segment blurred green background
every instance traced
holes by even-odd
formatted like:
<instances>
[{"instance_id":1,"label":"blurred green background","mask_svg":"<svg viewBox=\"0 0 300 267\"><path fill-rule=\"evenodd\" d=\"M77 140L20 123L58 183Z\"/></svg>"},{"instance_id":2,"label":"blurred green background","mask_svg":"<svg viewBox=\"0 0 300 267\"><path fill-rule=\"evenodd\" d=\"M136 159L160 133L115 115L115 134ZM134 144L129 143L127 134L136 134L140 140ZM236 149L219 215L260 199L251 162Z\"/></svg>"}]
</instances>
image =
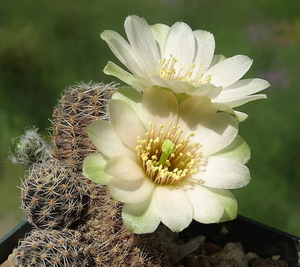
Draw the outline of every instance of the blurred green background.
<instances>
[{"instance_id":1,"label":"blurred green background","mask_svg":"<svg viewBox=\"0 0 300 267\"><path fill-rule=\"evenodd\" d=\"M273 86L266 90L269 100L261 100L256 103L249 103L237 109L249 113L249 118L240 125L240 133L252 148L252 158L248 165L252 174L252 181L247 187L233 191L239 202L239 213L300 237L300 137L300 108L299 104L300 94L299 86L300 82L299 54L300 48L300 6L298 0L283 1L279 0L221 0L150 0L91 0L87 1L69 0L22 0L0 1L0 186L0 237L17 224L21 219L19 192L20 179L23 175L24 168L14 165L7 160L9 147L11 138L22 134L27 127L38 126L40 133L47 137L53 109L64 88L76 82L101 81L110 82L114 78L104 75L102 70L109 59L118 62L98 34L106 29L113 29L124 34L123 23L126 15L135 14L145 17L150 24L161 22L170 25L177 21L184 21L194 29L210 30L216 38L216 52L228 57L238 54L246 54L254 60L254 64L245 77L257 77L267 79Z\"/></svg>"}]
</instances>

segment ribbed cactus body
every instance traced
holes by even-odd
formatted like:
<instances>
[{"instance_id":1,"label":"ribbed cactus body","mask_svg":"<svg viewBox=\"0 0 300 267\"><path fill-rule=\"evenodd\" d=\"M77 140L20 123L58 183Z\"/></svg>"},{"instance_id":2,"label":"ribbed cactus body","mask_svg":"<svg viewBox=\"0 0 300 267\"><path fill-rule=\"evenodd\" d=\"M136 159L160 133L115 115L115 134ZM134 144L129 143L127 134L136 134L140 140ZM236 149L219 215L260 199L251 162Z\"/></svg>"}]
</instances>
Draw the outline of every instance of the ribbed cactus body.
<instances>
[{"instance_id":1,"label":"ribbed cactus body","mask_svg":"<svg viewBox=\"0 0 300 267\"><path fill-rule=\"evenodd\" d=\"M20 241L18 246L14 251L13 267L37 267L35 266L43 267L82 267L93 266L93 261L89 255L85 251L88 247L80 241L80 233L77 231L66 229L60 231L54 230L42 230L36 229L30 233L27 237Z\"/></svg>"},{"instance_id":2,"label":"ribbed cactus body","mask_svg":"<svg viewBox=\"0 0 300 267\"><path fill-rule=\"evenodd\" d=\"M95 120L103 120L107 119L106 110L108 100L110 99L112 94L116 89L116 84L104 84L90 83L88 84L80 84L68 88L65 92L54 111L52 120L54 155L57 159L67 161L69 166L73 168L76 172L81 172L83 159L88 155L95 152L96 149L89 139L86 130L86 126L90 125Z\"/></svg>"},{"instance_id":3,"label":"ribbed cactus body","mask_svg":"<svg viewBox=\"0 0 300 267\"><path fill-rule=\"evenodd\" d=\"M71 169L62 166L56 162L52 161L51 163L39 163L34 165L32 169L29 170L25 180L23 181L21 189L21 206L25 214L28 221L37 227L43 229L55 229L67 227L71 227L75 223L80 220L84 213L84 209L88 201L88 197L80 191L80 184Z\"/></svg>"}]
</instances>

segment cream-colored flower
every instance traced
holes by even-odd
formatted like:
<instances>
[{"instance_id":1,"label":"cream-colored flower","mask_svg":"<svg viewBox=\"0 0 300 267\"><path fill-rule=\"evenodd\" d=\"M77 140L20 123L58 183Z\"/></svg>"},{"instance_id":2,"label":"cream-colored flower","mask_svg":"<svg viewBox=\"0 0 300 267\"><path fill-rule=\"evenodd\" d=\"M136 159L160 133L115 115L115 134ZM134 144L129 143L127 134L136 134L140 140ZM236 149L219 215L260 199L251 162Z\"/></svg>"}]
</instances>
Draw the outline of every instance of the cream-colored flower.
<instances>
[{"instance_id":1,"label":"cream-colored flower","mask_svg":"<svg viewBox=\"0 0 300 267\"><path fill-rule=\"evenodd\" d=\"M245 186L250 180L249 170L244 164L248 161L250 154L249 148L242 138L238 136L238 122L233 115L217 111L208 98L193 96L178 100L172 91L157 87L144 88L143 94L132 88L122 88L115 93L108 107L110 122L102 121L96 121L86 129L91 140L102 153L89 156L85 159L83 167L85 175L96 183L107 184L112 197L119 201L124 203L122 214L125 225L133 232L138 233L153 232L161 222L177 233L187 227L193 219L203 223L213 223L236 218L237 206L235 198L228 189L233 189Z\"/></svg>"},{"instance_id":2,"label":"cream-colored flower","mask_svg":"<svg viewBox=\"0 0 300 267\"><path fill-rule=\"evenodd\" d=\"M155 85L172 89L176 93L185 93L190 95L207 96L209 97L218 110L234 113L233 108L254 100L266 98L265 94L254 94L269 87L269 83L261 79L246 79L240 80L250 67L252 63L251 59L243 55L237 55L226 59L223 55L214 55L215 45L215 41L213 35L206 31L200 30L192 31L188 25L182 22L178 22L170 27L164 24L148 25L145 19L134 15L126 18L124 26L128 39L129 43L121 36L117 32L109 30L104 31L101 36L108 44L114 54L130 72L128 72L111 62L108 63L104 70L106 74L112 75L117 77L121 80L137 89L142 90ZM240 120L244 120L248 115L238 112L234 112L238 116Z\"/></svg>"}]
</instances>

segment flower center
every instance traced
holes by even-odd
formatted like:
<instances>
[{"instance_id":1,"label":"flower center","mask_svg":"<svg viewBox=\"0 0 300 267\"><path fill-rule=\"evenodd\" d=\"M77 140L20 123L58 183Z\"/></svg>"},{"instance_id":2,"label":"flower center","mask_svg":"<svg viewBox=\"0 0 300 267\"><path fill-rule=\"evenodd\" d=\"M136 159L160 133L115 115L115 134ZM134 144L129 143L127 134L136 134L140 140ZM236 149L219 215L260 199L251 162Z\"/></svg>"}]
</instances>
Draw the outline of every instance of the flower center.
<instances>
[{"instance_id":1,"label":"flower center","mask_svg":"<svg viewBox=\"0 0 300 267\"><path fill-rule=\"evenodd\" d=\"M185 68L185 66L180 67L179 70L175 67L177 66L179 61L174 57L175 56L170 55L169 59L164 58L164 59L159 60L156 71L156 74L165 80L175 80L186 81L193 85L196 85L206 83L210 83L211 79L211 75L208 75L204 77L204 74L200 71L203 67L202 63L198 66L194 63L191 64L188 70L187 70L184 75L183 71Z\"/></svg>"},{"instance_id":2,"label":"flower center","mask_svg":"<svg viewBox=\"0 0 300 267\"><path fill-rule=\"evenodd\" d=\"M138 146L136 148L138 159L147 177L157 184L164 185L166 184L171 185L176 184L191 176L199 171L198 166L203 154L199 149L202 145L190 142L190 138L194 136L194 133L190 133L187 138L181 138L183 131L180 129L181 125L174 126L170 123L165 131L163 130L164 125L157 127L154 123L150 122L150 131L145 133L145 138L137 137Z\"/></svg>"}]
</instances>

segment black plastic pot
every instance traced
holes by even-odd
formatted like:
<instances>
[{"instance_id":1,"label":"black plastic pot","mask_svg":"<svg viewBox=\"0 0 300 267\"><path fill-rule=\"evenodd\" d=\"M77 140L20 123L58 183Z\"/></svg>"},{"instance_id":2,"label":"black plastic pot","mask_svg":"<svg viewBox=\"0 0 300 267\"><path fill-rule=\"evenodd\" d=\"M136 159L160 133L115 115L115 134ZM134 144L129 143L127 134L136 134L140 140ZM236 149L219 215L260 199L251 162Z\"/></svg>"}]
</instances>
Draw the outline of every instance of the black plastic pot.
<instances>
[{"instance_id":1,"label":"black plastic pot","mask_svg":"<svg viewBox=\"0 0 300 267\"><path fill-rule=\"evenodd\" d=\"M243 246L245 252L254 252L261 257L266 258L272 257L274 255L280 255L282 260L288 261L290 267L300 267L300 238L286 233L239 215L237 219L220 224L202 224L194 222L185 230L181 234L184 239L192 236L205 235L208 241L215 242L222 245L228 242L240 242ZM31 230L31 226L28 222L23 221L9 233L0 240L0 263L4 262L12 251L18 244L18 240ZM226 234L220 234L220 229L225 226L229 232Z\"/></svg>"}]
</instances>

